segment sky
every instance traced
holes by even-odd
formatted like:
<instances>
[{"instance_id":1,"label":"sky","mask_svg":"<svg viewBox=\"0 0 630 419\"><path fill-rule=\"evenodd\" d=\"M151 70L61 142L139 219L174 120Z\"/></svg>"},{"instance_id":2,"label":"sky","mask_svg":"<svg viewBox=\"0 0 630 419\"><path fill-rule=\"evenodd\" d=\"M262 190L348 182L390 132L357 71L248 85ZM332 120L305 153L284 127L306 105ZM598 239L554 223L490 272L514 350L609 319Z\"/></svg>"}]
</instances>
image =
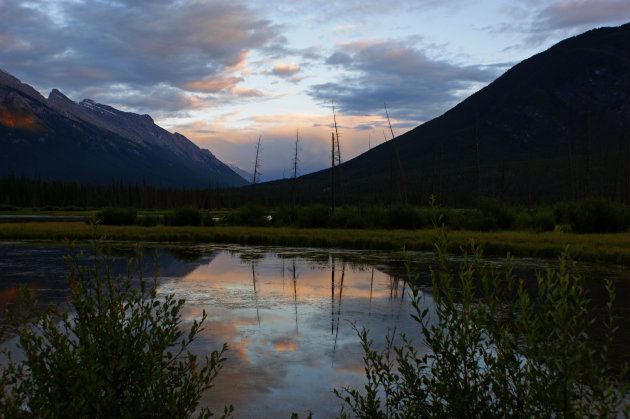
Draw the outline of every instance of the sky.
<instances>
[{"instance_id":1,"label":"sky","mask_svg":"<svg viewBox=\"0 0 630 419\"><path fill-rule=\"evenodd\" d=\"M380 0L278 0L256 1L223 0L0 0L0 68L39 90L45 97L55 87L77 102L87 98L130 112L151 115L157 124L170 131L183 134L202 148L208 148L221 160L253 173L257 141L261 137L260 170L262 181L292 176L295 141L299 138L298 175L326 168L330 163L330 143L334 107L339 131L342 160L346 161L391 137L385 114L385 104L396 136L440 115L502 74L510 67L568 37L602 26L616 26L630 21L630 0L400 0L391 6Z\"/></svg>"}]
</instances>

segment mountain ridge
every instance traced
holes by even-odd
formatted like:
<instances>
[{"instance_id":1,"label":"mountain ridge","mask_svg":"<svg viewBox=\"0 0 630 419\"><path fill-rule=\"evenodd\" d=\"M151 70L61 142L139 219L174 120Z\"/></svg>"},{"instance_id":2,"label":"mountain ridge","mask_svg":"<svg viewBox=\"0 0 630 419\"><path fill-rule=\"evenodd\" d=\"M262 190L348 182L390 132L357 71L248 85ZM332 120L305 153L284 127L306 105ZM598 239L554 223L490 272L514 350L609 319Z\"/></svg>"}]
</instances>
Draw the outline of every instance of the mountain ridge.
<instances>
[{"instance_id":1,"label":"mountain ridge","mask_svg":"<svg viewBox=\"0 0 630 419\"><path fill-rule=\"evenodd\" d=\"M3 163L0 175L14 174L51 180L74 181L81 179L98 183L107 183L113 178L119 178L129 183L140 182L169 187L229 187L242 186L249 183L216 157L208 150L199 148L180 133L171 133L155 124L150 116L121 111L107 105L97 103L88 99L78 103L74 102L57 89L53 89L47 98L4 70L0 70L0 140L3 144L0 159ZM55 159L65 167L50 163Z\"/></svg>"},{"instance_id":2,"label":"mountain ridge","mask_svg":"<svg viewBox=\"0 0 630 419\"><path fill-rule=\"evenodd\" d=\"M617 27L598 28L561 41L548 49L518 63L489 84L439 116L342 164L340 174L335 176L337 202L352 202L426 203L429 195L435 194L440 202L453 205L473 205L486 196L523 204L598 196L630 202L630 39L630 23ZM300 177L298 184L322 201L331 194L331 168ZM261 193L288 188L280 182L259 185Z\"/></svg>"}]
</instances>

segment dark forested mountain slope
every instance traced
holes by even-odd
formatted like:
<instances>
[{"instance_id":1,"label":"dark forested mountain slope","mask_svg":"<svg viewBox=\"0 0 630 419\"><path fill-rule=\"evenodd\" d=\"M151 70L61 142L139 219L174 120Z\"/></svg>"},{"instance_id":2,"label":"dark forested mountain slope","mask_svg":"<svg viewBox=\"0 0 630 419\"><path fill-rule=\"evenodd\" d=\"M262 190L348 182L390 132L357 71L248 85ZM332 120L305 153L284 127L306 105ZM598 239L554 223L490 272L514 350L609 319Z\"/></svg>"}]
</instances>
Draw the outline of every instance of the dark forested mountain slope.
<instances>
[{"instance_id":1,"label":"dark forested mountain slope","mask_svg":"<svg viewBox=\"0 0 630 419\"><path fill-rule=\"evenodd\" d=\"M343 164L340 175L344 186L338 185L339 199L387 202L409 200L424 203L430 193L435 193L441 202L462 205L474 203L481 197L497 197L520 203L561 200L597 195L630 202L630 23L619 27L596 29L566 40L516 65L496 80L442 115L396 138L395 143L385 143ZM323 199L330 194L330 169L301 177L301 191ZM280 189L280 183L271 183L268 190Z\"/></svg>"},{"instance_id":2,"label":"dark forested mountain slope","mask_svg":"<svg viewBox=\"0 0 630 419\"><path fill-rule=\"evenodd\" d=\"M209 150L201 149L179 133L173 134L156 125L150 116L120 111L114 108L87 100L75 104L55 88L46 99L34 89L7 73L0 70L0 175L12 174L47 180L106 183L113 179L122 180L126 183L145 183L157 186L196 188L241 186L248 182L215 157Z\"/></svg>"}]
</instances>

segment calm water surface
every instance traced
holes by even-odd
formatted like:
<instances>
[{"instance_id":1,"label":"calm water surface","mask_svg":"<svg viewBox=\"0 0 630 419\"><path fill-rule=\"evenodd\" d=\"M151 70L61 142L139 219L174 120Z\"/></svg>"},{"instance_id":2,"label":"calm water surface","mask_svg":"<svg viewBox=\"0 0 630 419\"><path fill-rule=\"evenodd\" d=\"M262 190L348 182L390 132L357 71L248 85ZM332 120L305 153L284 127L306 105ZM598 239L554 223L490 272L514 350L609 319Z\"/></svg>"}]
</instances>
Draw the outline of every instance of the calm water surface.
<instances>
[{"instance_id":1,"label":"calm water surface","mask_svg":"<svg viewBox=\"0 0 630 419\"><path fill-rule=\"evenodd\" d=\"M237 417L290 417L292 411L305 417L310 408L316 417L332 417L339 411L340 403L331 390L345 385L363 386L363 367L361 346L352 325L369 328L376 345L382 348L387 332L404 332L422 347L418 331L409 315L412 310L403 279L403 266L400 253L382 254L362 252L231 246L194 245L158 249L160 263L159 292L163 294L173 293L187 300L182 316L186 327L205 310L208 315L206 327L194 345L194 351L202 355L228 342L227 360L212 389L203 397L203 402L219 414L224 404L233 403ZM17 285L25 284L43 301L63 303L67 295L64 276L66 269L61 257L67 252L65 248L46 246L27 246L0 242L0 310L14 305ZM611 266L603 267L582 265L589 276L608 276L617 280L621 314L627 322L630 303L625 268ZM431 255L413 254L417 269L425 273L421 278L426 304L431 307L430 277L426 274ZM517 262L517 274L526 277L544 265L545 261L521 260ZM121 259L113 268L122 270L125 262ZM600 295L599 286L593 285L594 295ZM622 338L619 344L626 345L629 339ZM144 274L153 275L150 265ZM125 256L125 248L117 252Z\"/></svg>"}]
</instances>

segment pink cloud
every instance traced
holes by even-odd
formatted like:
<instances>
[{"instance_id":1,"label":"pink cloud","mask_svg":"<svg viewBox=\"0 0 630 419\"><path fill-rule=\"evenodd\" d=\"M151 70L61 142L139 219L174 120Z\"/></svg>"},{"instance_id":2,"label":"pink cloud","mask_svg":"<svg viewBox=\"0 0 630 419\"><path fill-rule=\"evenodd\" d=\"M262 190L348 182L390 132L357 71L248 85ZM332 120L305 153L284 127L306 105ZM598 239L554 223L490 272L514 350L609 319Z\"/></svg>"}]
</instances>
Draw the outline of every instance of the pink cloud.
<instances>
[{"instance_id":1,"label":"pink cloud","mask_svg":"<svg viewBox=\"0 0 630 419\"><path fill-rule=\"evenodd\" d=\"M280 77L288 77L292 76L300 71L299 67L296 63L292 62L289 64L285 64L279 61L274 67L272 71L273 74Z\"/></svg>"},{"instance_id":2,"label":"pink cloud","mask_svg":"<svg viewBox=\"0 0 630 419\"><path fill-rule=\"evenodd\" d=\"M231 76L232 77L223 77L215 78L207 80L203 80L187 83L181 86L186 90L209 93L218 93L222 91L234 89L237 84L243 80L243 78Z\"/></svg>"}]
</instances>

